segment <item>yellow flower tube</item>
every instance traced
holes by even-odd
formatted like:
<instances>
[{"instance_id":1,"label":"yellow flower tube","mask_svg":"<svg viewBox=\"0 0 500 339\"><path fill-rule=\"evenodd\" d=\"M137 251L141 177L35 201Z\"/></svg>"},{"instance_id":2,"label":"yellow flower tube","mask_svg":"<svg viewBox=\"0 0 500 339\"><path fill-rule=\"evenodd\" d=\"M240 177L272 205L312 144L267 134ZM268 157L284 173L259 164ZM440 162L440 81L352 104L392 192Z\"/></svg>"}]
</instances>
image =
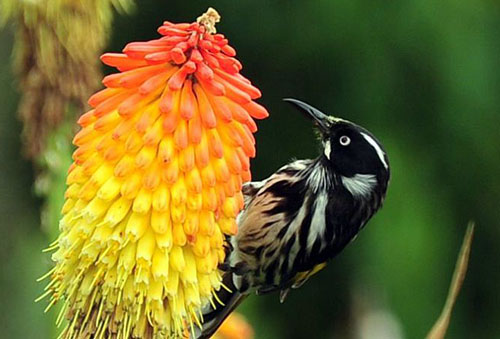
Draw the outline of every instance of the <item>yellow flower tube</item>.
<instances>
[{"instance_id":1,"label":"yellow flower tube","mask_svg":"<svg viewBox=\"0 0 500 339\"><path fill-rule=\"evenodd\" d=\"M225 37L215 33L214 24L218 19L216 11L210 11L193 24L173 24L166 21L158 30L162 37L155 40L127 44L122 53L106 53L100 59L106 64L117 68L120 72L106 76L102 81L106 88L90 97L89 103L93 108L79 119L80 130L73 141L77 148L73 156L74 162L69 171L60 227L61 234L52 246L55 268L48 274L51 278L46 295L51 297L49 306L62 299L65 304L57 321L68 319L61 338L154 338L181 337L185 328L199 325L201 309L211 303L214 291L223 288L218 266L225 258L225 236L237 233L236 217L243 206L242 183L250 179L249 158L255 156L253 132L257 131L254 120L267 117L267 110L252 100L260 97L260 91L239 73L242 67Z\"/></svg>"}]
</instances>

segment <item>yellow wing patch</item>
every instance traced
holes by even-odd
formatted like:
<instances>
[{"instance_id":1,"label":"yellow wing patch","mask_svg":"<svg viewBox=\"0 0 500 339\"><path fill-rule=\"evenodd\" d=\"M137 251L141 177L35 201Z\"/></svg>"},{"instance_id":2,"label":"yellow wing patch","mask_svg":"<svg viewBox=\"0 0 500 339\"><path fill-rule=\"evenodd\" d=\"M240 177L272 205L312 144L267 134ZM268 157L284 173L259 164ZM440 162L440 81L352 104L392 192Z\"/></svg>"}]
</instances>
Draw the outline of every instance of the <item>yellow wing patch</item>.
<instances>
[{"instance_id":1,"label":"yellow wing patch","mask_svg":"<svg viewBox=\"0 0 500 339\"><path fill-rule=\"evenodd\" d=\"M310 277L318 272L323 269L326 265L326 263L322 263L315 266L310 270L297 273L293 279L294 283L293 282L292 288L298 288L302 286Z\"/></svg>"}]
</instances>

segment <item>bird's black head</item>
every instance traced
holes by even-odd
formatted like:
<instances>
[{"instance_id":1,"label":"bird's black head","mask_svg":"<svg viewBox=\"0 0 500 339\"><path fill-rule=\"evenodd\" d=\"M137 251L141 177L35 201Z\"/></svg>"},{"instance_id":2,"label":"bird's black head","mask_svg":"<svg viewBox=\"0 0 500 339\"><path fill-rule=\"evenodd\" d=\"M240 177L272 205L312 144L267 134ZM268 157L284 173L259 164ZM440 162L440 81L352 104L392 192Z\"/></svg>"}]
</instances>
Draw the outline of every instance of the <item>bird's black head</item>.
<instances>
[{"instance_id":1,"label":"bird's black head","mask_svg":"<svg viewBox=\"0 0 500 339\"><path fill-rule=\"evenodd\" d=\"M310 118L312 118L320 133L323 146L323 156L325 161L330 164L335 173L345 179L345 183L349 183L355 185L362 180L370 180L367 178L376 178L379 185L383 186L384 192L390 175L388 158L382 144L367 130L351 122L330 116L323 113L317 109L305 103L295 99L283 99L296 106Z\"/></svg>"}]
</instances>

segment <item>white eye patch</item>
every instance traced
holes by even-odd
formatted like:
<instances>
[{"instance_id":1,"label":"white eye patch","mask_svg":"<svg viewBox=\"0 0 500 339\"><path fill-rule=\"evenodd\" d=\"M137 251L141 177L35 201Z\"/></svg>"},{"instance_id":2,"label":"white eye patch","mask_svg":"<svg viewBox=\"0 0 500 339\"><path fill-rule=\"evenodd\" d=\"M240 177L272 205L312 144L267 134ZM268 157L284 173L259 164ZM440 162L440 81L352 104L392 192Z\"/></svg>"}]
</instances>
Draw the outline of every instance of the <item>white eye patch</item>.
<instances>
[{"instance_id":1,"label":"white eye patch","mask_svg":"<svg viewBox=\"0 0 500 339\"><path fill-rule=\"evenodd\" d=\"M372 137L365 133L361 132L361 134L365 139L375 150L380 160L386 169L388 169L388 165L385 159L385 154L381 148L378 144Z\"/></svg>"},{"instance_id":2,"label":"white eye patch","mask_svg":"<svg viewBox=\"0 0 500 339\"><path fill-rule=\"evenodd\" d=\"M349 137L344 135L339 138L339 143L343 146L347 146L349 145L351 141Z\"/></svg>"}]
</instances>

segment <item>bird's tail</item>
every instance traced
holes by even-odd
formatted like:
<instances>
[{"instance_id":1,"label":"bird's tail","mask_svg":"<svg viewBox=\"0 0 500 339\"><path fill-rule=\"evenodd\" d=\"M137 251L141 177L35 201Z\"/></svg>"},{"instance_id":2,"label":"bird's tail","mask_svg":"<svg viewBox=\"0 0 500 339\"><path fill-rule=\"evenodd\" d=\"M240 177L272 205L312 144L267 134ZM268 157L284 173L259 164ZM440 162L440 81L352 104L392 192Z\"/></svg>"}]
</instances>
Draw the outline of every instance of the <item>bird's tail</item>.
<instances>
[{"instance_id":1,"label":"bird's tail","mask_svg":"<svg viewBox=\"0 0 500 339\"><path fill-rule=\"evenodd\" d=\"M195 336L196 339L208 339L213 335L229 315L244 299L249 294L239 292L233 281L233 272L226 272L222 282L227 289L221 287L216 295L217 297L215 303L219 303L216 309L210 308L208 311L203 313L203 321L202 328L198 330Z\"/></svg>"}]
</instances>

